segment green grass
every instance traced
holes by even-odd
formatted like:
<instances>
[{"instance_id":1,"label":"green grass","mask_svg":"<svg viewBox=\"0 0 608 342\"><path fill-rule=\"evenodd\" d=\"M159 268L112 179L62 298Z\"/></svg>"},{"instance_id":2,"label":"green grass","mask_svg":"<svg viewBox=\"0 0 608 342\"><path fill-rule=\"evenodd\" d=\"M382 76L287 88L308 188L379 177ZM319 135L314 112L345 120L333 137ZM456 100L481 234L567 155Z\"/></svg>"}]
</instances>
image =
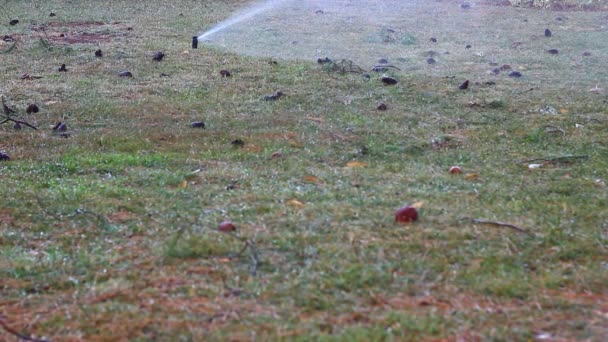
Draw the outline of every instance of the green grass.
<instances>
[{"instance_id":1,"label":"green grass","mask_svg":"<svg viewBox=\"0 0 608 342\"><path fill-rule=\"evenodd\" d=\"M336 34L352 55L327 56L350 59L366 67L385 55L400 69L391 73L401 81L394 87L383 86L374 73L369 80L357 74L338 75L318 65L308 37L284 51L277 64L270 63L265 43L251 38L249 30L238 30L244 55L206 46L191 51L190 36L224 18L246 1L156 4L139 0L111 4L9 1L3 7L22 22L13 27L2 21L0 33L19 36L17 47L2 56L1 92L20 117L41 129L14 131L9 124L0 125L0 148L13 158L0 164L0 319L18 331L55 340L310 340L331 341L428 340L529 340L544 332L558 339L599 341L606 335L608 194L608 105L605 91L589 92L594 85L605 89L607 44L602 38L602 12L567 12L568 22L555 24L555 12L478 5L469 13L455 6L414 5L417 14L382 26L340 26ZM55 22L46 35L94 33L110 36L110 40L83 44L39 43L44 37L27 26ZM420 201L420 220L407 226L394 223L394 213L399 207ZM488 75L492 60L524 71L522 79ZM309 29L307 20L297 20L274 37L270 46ZM471 223L472 218L506 222L527 230L525 235L507 227ZM218 224L229 219L238 227L234 236L218 232ZM69 137L64 138L50 130L59 121L67 122ZM442 52L435 66L425 64L428 50ZM399 33L395 43L381 41L389 26ZM262 100L264 96L282 90L286 95L276 102ZM548 25L555 29L551 42L538 37ZM536 169L527 168L539 158L554 161ZM168 55L160 64L150 58L159 49ZM41 113L25 114L29 103L38 103ZM71 22L105 22L104 26L74 26ZM119 70L130 70L135 77L128 79L116 77ZM206 121L205 130L190 128L191 121ZM464 174L452 175L446 170L460 164ZM472 86L464 92L456 86L468 78ZM559 47L558 56L544 55L545 49ZM234 76L222 79L220 69L229 69ZM70 69L66 74L55 71L62 62ZM375 110L380 101L388 104L388 111ZM98 47L105 52L101 60L92 54ZM22 81L24 72L42 78ZM238 138L246 143L240 148L230 143ZM440 39L436 46L427 41L432 35ZM2 329L0 340L14 338ZM523 41L523 47L511 48L513 41ZM426 22L429 29L413 30Z\"/></svg>"}]
</instances>

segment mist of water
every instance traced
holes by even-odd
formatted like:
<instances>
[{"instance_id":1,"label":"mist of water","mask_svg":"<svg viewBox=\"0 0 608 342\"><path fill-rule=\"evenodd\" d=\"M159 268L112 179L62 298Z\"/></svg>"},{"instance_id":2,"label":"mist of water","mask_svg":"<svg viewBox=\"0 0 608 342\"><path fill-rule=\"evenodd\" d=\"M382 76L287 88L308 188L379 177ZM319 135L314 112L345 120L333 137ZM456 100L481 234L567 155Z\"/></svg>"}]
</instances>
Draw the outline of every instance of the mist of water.
<instances>
[{"instance_id":1,"label":"mist of water","mask_svg":"<svg viewBox=\"0 0 608 342\"><path fill-rule=\"evenodd\" d=\"M258 15L281 6L293 0L267 0L269 1L262 2L247 8L233 15L228 19L214 26L197 37L199 41L210 38L211 36L236 24L244 22Z\"/></svg>"}]
</instances>

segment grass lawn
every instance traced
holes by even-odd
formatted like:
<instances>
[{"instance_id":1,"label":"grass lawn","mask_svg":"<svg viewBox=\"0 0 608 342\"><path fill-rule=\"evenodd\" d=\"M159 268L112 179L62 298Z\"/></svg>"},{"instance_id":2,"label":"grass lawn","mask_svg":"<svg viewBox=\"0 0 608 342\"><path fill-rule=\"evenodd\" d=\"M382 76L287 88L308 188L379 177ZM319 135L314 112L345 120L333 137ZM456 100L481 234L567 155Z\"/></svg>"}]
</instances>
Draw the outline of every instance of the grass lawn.
<instances>
[{"instance_id":1,"label":"grass lawn","mask_svg":"<svg viewBox=\"0 0 608 342\"><path fill-rule=\"evenodd\" d=\"M16 333L57 341L127 341L278 340L367 341L396 340L426 341L605 340L608 330L608 12L561 12L479 4L466 11L454 1L392 2L384 11L386 22L364 22L340 6L304 1L304 12L293 9L260 18L191 49L191 37L230 16L248 1L5 1L0 4L0 41L0 93L15 112L9 118L32 124L16 131L13 120L0 125L0 149L12 159L0 161L0 341L17 341ZM396 224L395 211L405 205L416 205L419 215L417 222ZM381 73L369 71L383 57L393 66L384 72L399 83L384 86ZM237 228L233 233L219 232L218 226L229 219ZM279 91L285 94L274 102L263 99ZM157 50L166 54L161 62L152 59ZM37 104L39 112L25 113L29 104ZM410 14L392 18L389 13L403 10ZM458 164L463 173L452 174L447 171ZM321 65L315 60L326 57L335 62ZM205 129L190 126L195 121L205 122ZM120 71L130 71L134 77L118 77ZM507 76L517 70L523 77ZM458 89L468 79L468 89Z\"/></svg>"}]
</instances>

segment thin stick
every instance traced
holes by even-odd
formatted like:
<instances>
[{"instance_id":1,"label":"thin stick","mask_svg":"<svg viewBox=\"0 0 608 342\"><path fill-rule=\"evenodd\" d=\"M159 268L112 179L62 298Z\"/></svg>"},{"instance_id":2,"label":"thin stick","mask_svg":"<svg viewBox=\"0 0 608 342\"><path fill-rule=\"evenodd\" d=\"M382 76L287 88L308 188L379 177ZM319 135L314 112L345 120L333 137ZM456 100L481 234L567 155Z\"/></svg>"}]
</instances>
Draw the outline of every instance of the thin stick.
<instances>
[{"instance_id":1,"label":"thin stick","mask_svg":"<svg viewBox=\"0 0 608 342\"><path fill-rule=\"evenodd\" d=\"M374 71L378 70L376 69L388 68L393 68L397 70L401 70L401 69L395 66L391 65L376 65L369 70Z\"/></svg>"},{"instance_id":2,"label":"thin stick","mask_svg":"<svg viewBox=\"0 0 608 342\"><path fill-rule=\"evenodd\" d=\"M470 220L474 223L483 224L487 224L502 227L507 227L517 231L521 233L528 234L530 233L524 229L513 224L508 223L504 222L487 220L483 219L474 219L474 218Z\"/></svg>"},{"instance_id":3,"label":"thin stick","mask_svg":"<svg viewBox=\"0 0 608 342\"><path fill-rule=\"evenodd\" d=\"M586 155L572 155L568 156L564 156L551 158L537 158L526 160L521 161L518 163L528 163L542 161L542 162L555 163L567 163L572 162L576 160L581 160L586 159L590 156Z\"/></svg>"},{"instance_id":4,"label":"thin stick","mask_svg":"<svg viewBox=\"0 0 608 342\"><path fill-rule=\"evenodd\" d=\"M49 340L33 338L29 336L19 332L13 329L6 324L4 316L0 315L0 327L1 327L7 332L17 337L18 339L26 341L35 342L50 342Z\"/></svg>"},{"instance_id":5,"label":"thin stick","mask_svg":"<svg viewBox=\"0 0 608 342\"><path fill-rule=\"evenodd\" d=\"M0 124L3 124L10 121L13 122L17 123L22 124L31 128L35 130L38 130L38 128L32 125L25 121L15 119L7 116L3 116L4 118L4 119Z\"/></svg>"}]
</instances>

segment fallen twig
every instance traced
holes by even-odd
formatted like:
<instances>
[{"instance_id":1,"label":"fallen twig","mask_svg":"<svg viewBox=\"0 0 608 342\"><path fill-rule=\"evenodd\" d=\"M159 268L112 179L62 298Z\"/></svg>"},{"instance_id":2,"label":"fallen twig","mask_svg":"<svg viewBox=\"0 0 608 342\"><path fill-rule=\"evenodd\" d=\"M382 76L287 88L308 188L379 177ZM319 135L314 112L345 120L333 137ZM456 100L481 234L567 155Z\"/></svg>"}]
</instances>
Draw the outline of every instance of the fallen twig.
<instances>
[{"instance_id":1,"label":"fallen twig","mask_svg":"<svg viewBox=\"0 0 608 342\"><path fill-rule=\"evenodd\" d=\"M526 230L516 225L504 222L487 220L483 219L476 219L472 218L471 220L473 223L482 224L487 224L502 227L507 227L517 231L521 233L528 234L530 233Z\"/></svg>"},{"instance_id":2,"label":"fallen twig","mask_svg":"<svg viewBox=\"0 0 608 342\"><path fill-rule=\"evenodd\" d=\"M4 120L0 122L0 124L3 124L10 121L15 123L22 124L31 128L35 130L38 130L38 128L32 125L25 121L20 120L10 117L6 116L2 116L4 117Z\"/></svg>"},{"instance_id":3,"label":"fallen twig","mask_svg":"<svg viewBox=\"0 0 608 342\"><path fill-rule=\"evenodd\" d=\"M588 159L589 155L568 155L570 156L565 156L550 158L536 158L527 160L523 160L517 163L524 164L536 162L541 162L555 164L560 163L564 164L568 164L572 163L576 161Z\"/></svg>"},{"instance_id":4,"label":"fallen twig","mask_svg":"<svg viewBox=\"0 0 608 342\"><path fill-rule=\"evenodd\" d=\"M1 327L7 332L17 337L18 339L26 341L37 342L50 342L49 340L43 339L37 339L25 334L19 332L12 328L7 325L5 316L1 315L0 316L0 327Z\"/></svg>"},{"instance_id":5,"label":"fallen twig","mask_svg":"<svg viewBox=\"0 0 608 342\"><path fill-rule=\"evenodd\" d=\"M388 68L393 68L397 70L401 70L401 69L395 66L391 65L376 65L369 70L377 72L383 72L388 70Z\"/></svg>"}]
</instances>

